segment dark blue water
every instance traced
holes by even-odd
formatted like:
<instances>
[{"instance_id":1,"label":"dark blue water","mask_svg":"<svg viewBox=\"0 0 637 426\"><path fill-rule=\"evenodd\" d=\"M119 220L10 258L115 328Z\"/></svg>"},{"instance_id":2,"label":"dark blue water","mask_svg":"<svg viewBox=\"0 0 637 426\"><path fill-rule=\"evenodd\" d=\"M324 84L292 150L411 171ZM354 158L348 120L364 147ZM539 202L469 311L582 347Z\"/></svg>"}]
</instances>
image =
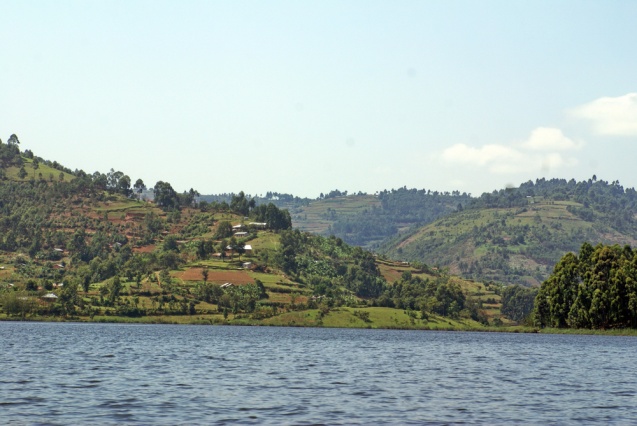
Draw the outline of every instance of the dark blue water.
<instances>
[{"instance_id":1,"label":"dark blue water","mask_svg":"<svg viewBox=\"0 0 637 426\"><path fill-rule=\"evenodd\" d=\"M150 325L120 325L53 323L0 323L0 424L424 424L526 424L637 423L637 338L627 337L573 336L371 330Z\"/></svg>"}]
</instances>

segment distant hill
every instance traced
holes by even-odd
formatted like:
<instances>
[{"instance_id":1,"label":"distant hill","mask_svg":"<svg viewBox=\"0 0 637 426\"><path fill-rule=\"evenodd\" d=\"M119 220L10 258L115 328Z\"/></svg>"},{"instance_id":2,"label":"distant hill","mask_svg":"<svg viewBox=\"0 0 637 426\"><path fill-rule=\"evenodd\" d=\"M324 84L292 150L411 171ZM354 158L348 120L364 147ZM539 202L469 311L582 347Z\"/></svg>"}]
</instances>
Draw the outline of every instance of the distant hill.
<instances>
[{"instance_id":1,"label":"distant hill","mask_svg":"<svg viewBox=\"0 0 637 426\"><path fill-rule=\"evenodd\" d=\"M567 252L577 250L583 242L611 244L634 244L637 240L637 192L632 188L624 189L617 181L609 182L593 178L586 181L558 179L539 179L521 184L519 188L508 188L474 197L454 191L442 193L435 191L402 188L382 191L372 195L343 193L336 190L316 199L299 198L288 194L269 193L263 198L255 197L257 204L271 202L290 211L294 228L326 236L333 235L348 243L366 248L394 259L422 262L442 268L471 279L535 286L547 278L556 262Z\"/></svg>"},{"instance_id":2,"label":"distant hill","mask_svg":"<svg viewBox=\"0 0 637 426\"><path fill-rule=\"evenodd\" d=\"M451 193L426 190L409 189L404 187L399 189L385 190L373 195L360 193L354 194L334 190L315 199L301 198L288 194L269 193L264 197L254 196L257 204L272 202L280 208L284 208L290 211L294 228L327 236L334 235L347 243L373 250L381 245L386 239L391 238L414 227L423 225L450 214L470 202L471 196L455 191ZM202 195L201 200L224 202L229 202L234 194Z\"/></svg>"},{"instance_id":3,"label":"distant hill","mask_svg":"<svg viewBox=\"0 0 637 426\"><path fill-rule=\"evenodd\" d=\"M446 268L452 273L475 279L527 285L537 285L547 278L558 260L567 252L576 251L583 242L626 245L637 244L637 193L633 188L625 189L617 182L610 183L593 179L580 182L557 179L549 180L539 179L535 182L530 181L518 187L485 194L471 202L465 209L398 236L382 244L378 251L390 257L412 261L416 260Z\"/></svg>"}]
</instances>

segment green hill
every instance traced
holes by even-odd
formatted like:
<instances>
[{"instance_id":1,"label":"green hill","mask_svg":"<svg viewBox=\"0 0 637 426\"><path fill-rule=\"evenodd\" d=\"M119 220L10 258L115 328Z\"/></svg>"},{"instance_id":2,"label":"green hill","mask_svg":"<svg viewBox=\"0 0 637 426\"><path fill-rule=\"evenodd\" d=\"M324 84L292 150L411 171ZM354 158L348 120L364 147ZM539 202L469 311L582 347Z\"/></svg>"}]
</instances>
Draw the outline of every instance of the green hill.
<instances>
[{"instance_id":1,"label":"green hill","mask_svg":"<svg viewBox=\"0 0 637 426\"><path fill-rule=\"evenodd\" d=\"M563 254L577 249L585 242L634 246L637 239L637 191L594 178L583 182L541 179L475 198L457 192L443 193L403 188L371 195L333 192L314 201L271 192L259 200L241 193L199 201L194 189L179 195L167 181L154 184L152 203L139 198L146 186L139 179L132 188L130 177L114 169L107 173L74 171L21 150L15 137L10 144L0 143L0 305L3 318L292 325L432 329L481 329L528 322L537 290L504 285L500 283L534 286L545 280ZM377 255L359 246L374 246Z\"/></svg>"},{"instance_id":2,"label":"green hill","mask_svg":"<svg viewBox=\"0 0 637 426\"><path fill-rule=\"evenodd\" d=\"M396 234L431 222L440 217L447 215L468 204L471 200L470 196L456 191L441 193L437 191L410 189L404 188L385 190L373 195L359 193L355 194L334 190L316 199L300 198L287 194L269 193L264 197L253 197L257 204L274 203L277 207L287 209L291 214L294 228L327 236L334 235L349 244L360 246L369 249L374 249L389 238L393 238ZM229 203L233 194L201 196L203 200Z\"/></svg>"},{"instance_id":3,"label":"green hill","mask_svg":"<svg viewBox=\"0 0 637 426\"><path fill-rule=\"evenodd\" d=\"M564 253L576 250L583 242L614 244L633 244L637 239L637 197L634 188L625 189L617 182L608 182L594 178L584 181L558 179L529 181L516 188L509 188L475 197L455 191L450 193L402 188L370 195L360 194L348 195L335 190L315 200L303 199L287 194L268 193L264 199L256 198L257 203L271 202L290 211L295 228L327 236L334 235L347 243L363 247L392 258L435 265L470 279L536 286L547 278L553 267Z\"/></svg>"},{"instance_id":4,"label":"green hill","mask_svg":"<svg viewBox=\"0 0 637 426\"><path fill-rule=\"evenodd\" d=\"M541 180L524 184L519 188L486 194L475 200L463 210L385 242L378 250L386 256L412 261L416 260L447 269L451 272L472 279L529 285L538 285L547 278L558 260L566 253L577 250L583 242L634 245L637 241L637 224L635 220L637 197L633 189L624 190L617 182L592 181L576 182L555 179L550 181Z\"/></svg>"},{"instance_id":5,"label":"green hill","mask_svg":"<svg viewBox=\"0 0 637 426\"><path fill-rule=\"evenodd\" d=\"M196 190L178 195L167 181L154 184L154 203L138 200L137 193L144 185L138 182L133 192L130 178L122 172L92 173L71 170L20 151L16 145L1 145L0 171L0 318L112 321L256 324L438 329L482 329L490 322L501 323L499 287L490 287L449 276L420 265L409 266L375 258L370 252L347 244L341 239L292 230L290 214L271 203L258 205L241 192L226 202L195 202ZM32 178L14 170L45 169L58 170L59 179ZM333 198L324 202L333 206L356 205ZM38 168L30 166L37 159Z\"/></svg>"}]
</instances>

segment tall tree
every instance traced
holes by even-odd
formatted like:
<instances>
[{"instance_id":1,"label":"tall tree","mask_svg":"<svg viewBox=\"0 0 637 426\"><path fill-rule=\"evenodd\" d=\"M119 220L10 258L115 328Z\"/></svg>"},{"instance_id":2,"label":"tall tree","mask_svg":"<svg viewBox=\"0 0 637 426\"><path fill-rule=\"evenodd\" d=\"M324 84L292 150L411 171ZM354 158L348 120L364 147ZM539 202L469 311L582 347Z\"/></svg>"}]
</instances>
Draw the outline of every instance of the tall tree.
<instances>
[{"instance_id":1,"label":"tall tree","mask_svg":"<svg viewBox=\"0 0 637 426\"><path fill-rule=\"evenodd\" d=\"M39 169L39 160L36 158L34 158L32 162L32 166L34 174L34 180L35 178L35 174L37 169Z\"/></svg>"},{"instance_id":2,"label":"tall tree","mask_svg":"<svg viewBox=\"0 0 637 426\"><path fill-rule=\"evenodd\" d=\"M138 199L141 199L141 195L142 193L146 188L146 187L142 179L140 178L138 179L137 179L133 187L135 191L138 195Z\"/></svg>"},{"instance_id":3,"label":"tall tree","mask_svg":"<svg viewBox=\"0 0 637 426\"><path fill-rule=\"evenodd\" d=\"M20 144L20 142L17 136L18 135L12 134L9 138L7 142L7 145L12 146L16 146Z\"/></svg>"},{"instance_id":4,"label":"tall tree","mask_svg":"<svg viewBox=\"0 0 637 426\"><path fill-rule=\"evenodd\" d=\"M155 203L160 207L165 210L178 209L179 205L179 201L176 192L168 182L158 181L155 185L153 189L155 199Z\"/></svg>"}]
</instances>

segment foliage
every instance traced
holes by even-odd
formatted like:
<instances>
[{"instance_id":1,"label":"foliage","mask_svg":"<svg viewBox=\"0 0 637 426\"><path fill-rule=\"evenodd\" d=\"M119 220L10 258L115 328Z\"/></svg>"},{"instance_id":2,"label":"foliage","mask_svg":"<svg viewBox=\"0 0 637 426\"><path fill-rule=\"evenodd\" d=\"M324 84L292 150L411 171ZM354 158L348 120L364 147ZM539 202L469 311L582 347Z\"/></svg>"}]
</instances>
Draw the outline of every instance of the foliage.
<instances>
[{"instance_id":1,"label":"foliage","mask_svg":"<svg viewBox=\"0 0 637 426\"><path fill-rule=\"evenodd\" d=\"M154 200L157 205L165 210L179 209L179 200L176 192L168 182L158 181L155 185L153 189L154 195Z\"/></svg>"},{"instance_id":2,"label":"foliage","mask_svg":"<svg viewBox=\"0 0 637 426\"><path fill-rule=\"evenodd\" d=\"M600 244L593 248L589 243L583 243L578 256L569 252L559 261L550 277L542 285L535 300L534 318L537 324L543 327L561 327L602 329L624 327L637 328L637 256L629 246L609 246Z\"/></svg>"},{"instance_id":3,"label":"foliage","mask_svg":"<svg viewBox=\"0 0 637 426\"><path fill-rule=\"evenodd\" d=\"M272 202L266 205L262 204L253 209L253 216L256 222L266 222L268 227L273 230L286 230L292 228L292 221L288 211L277 208Z\"/></svg>"},{"instance_id":4,"label":"foliage","mask_svg":"<svg viewBox=\"0 0 637 426\"><path fill-rule=\"evenodd\" d=\"M276 253L275 263L286 273L298 276L302 280L307 281L317 295L328 295L339 298L343 287L358 296L367 298L379 296L385 285L385 280L381 277L372 255L358 247L345 246L342 240L332 237L328 238L319 236L314 236L297 231L281 231L280 246Z\"/></svg>"},{"instance_id":5,"label":"foliage","mask_svg":"<svg viewBox=\"0 0 637 426\"><path fill-rule=\"evenodd\" d=\"M218 225L214 237L216 239L230 238L233 234L233 229L231 223L228 221L221 221Z\"/></svg>"},{"instance_id":6,"label":"foliage","mask_svg":"<svg viewBox=\"0 0 637 426\"><path fill-rule=\"evenodd\" d=\"M375 302L378 306L409 310L420 311L423 318L427 317L429 313L433 313L454 318L458 318L463 310L468 309L469 316L476 320L482 317L476 305L467 303L467 298L457 282L451 280L446 275L433 279L425 279L409 274L403 274L401 280L388 287L385 291Z\"/></svg>"},{"instance_id":7,"label":"foliage","mask_svg":"<svg viewBox=\"0 0 637 426\"><path fill-rule=\"evenodd\" d=\"M538 292L538 288L527 288L517 285L513 285L505 288L502 292L501 297L502 306L501 313L516 322L521 322L528 318L533 311L535 298Z\"/></svg>"}]
</instances>

